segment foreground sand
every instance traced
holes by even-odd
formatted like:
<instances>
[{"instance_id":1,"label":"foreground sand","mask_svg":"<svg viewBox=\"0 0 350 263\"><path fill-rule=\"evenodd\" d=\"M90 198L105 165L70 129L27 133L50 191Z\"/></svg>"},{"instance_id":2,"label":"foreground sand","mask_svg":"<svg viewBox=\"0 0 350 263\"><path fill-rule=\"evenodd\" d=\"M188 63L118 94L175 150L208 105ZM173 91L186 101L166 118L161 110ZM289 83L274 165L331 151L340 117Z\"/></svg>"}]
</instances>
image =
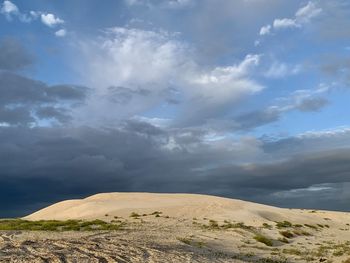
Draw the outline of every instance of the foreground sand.
<instances>
[{"instance_id":1,"label":"foreground sand","mask_svg":"<svg viewBox=\"0 0 350 263\"><path fill-rule=\"evenodd\" d=\"M350 256L350 213L289 209L284 209L237 200L201 195L176 194L124 193L109 193L96 195L80 200L64 201L37 212L25 218L30 220L53 219L63 220L70 219L101 219L107 221L125 222L123 229L118 231L62 232L4 231L0 232L0 262L345 262Z\"/></svg>"}]
</instances>

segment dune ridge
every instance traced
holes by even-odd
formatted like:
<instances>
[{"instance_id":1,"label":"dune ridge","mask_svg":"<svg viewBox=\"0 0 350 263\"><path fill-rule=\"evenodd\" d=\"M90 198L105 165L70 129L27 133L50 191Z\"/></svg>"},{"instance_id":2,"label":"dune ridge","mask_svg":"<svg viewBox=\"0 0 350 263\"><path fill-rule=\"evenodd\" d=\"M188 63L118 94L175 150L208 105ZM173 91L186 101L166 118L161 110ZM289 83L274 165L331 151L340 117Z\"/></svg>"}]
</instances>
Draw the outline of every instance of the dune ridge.
<instances>
[{"instance_id":1,"label":"dune ridge","mask_svg":"<svg viewBox=\"0 0 350 263\"><path fill-rule=\"evenodd\" d=\"M106 219L106 214L110 217L116 216L127 217L133 212L141 214L159 211L169 216L181 219L190 219L196 217L207 217L216 220L231 220L238 221L257 226L265 222L274 221L292 220L301 223L314 223L321 218L329 218L334 223L350 219L350 214L345 212L325 211L319 211L313 214L313 210L280 208L246 201L221 197L200 194L148 193L116 193L103 193L97 194L81 199L63 201L47 207L25 217L23 219L34 220L43 220L54 219L58 220L75 219Z\"/></svg>"}]
</instances>

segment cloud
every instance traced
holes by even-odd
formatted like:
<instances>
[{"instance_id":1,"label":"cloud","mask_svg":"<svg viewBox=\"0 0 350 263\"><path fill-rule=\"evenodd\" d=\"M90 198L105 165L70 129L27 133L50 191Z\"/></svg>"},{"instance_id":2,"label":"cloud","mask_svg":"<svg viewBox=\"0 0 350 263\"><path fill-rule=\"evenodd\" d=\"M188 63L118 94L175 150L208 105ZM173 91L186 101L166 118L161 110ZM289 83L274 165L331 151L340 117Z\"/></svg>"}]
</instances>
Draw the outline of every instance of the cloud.
<instances>
[{"instance_id":1,"label":"cloud","mask_svg":"<svg viewBox=\"0 0 350 263\"><path fill-rule=\"evenodd\" d=\"M5 0L1 6L0 11L1 14L5 15L6 19L10 21L15 17L19 19L22 22L28 23L38 19L40 18L41 22L45 25L52 28L56 27L56 26L64 23L64 20L51 13L48 13L40 11L35 11L31 10L31 11L26 13L22 13L16 5L10 1L6 0ZM55 32L56 37L64 37L66 34L66 30L64 29L60 29Z\"/></svg>"},{"instance_id":2,"label":"cloud","mask_svg":"<svg viewBox=\"0 0 350 263\"><path fill-rule=\"evenodd\" d=\"M55 35L58 37L62 37L66 36L67 32L65 29L61 29L57 31L56 30Z\"/></svg>"},{"instance_id":3,"label":"cloud","mask_svg":"<svg viewBox=\"0 0 350 263\"><path fill-rule=\"evenodd\" d=\"M322 72L326 74L328 76L335 77L340 86L344 86L344 87L348 88L350 84L350 56L346 55L341 56L337 55L329 55L324 58L323 58L319 67L321 71Z\"/></svg>"},{"instance_id":4,"label":"cloud","mask_svg":"<svg viewBox=\"0 0 350 263\"><path fill-rule=\"evenodd\" d=\"M241 61L235 64L223 67L203 68L196 62L193 48L185 42L181 41L176 35L163 31L150 31L131 28L113 28L106 31L105 35L95 40L82 42L80 48L83 52L83 65L78 66L86 72L89 72L87 82L88 86L95 87L95 94L82 110L77 113L77 119L82 120L87 120L86 116L90 116L89 121L97 122L111 118L110 122L115 123L119 120L141 114L146 111L153 109L171 101L177 101L171 104L179 110L179 117L176 121L177 125L199 124L226 111L235 103L246 96L262 91L263 86L252 79L252 73L261 60L259 55L248 55ZM104 114L107 109L110 113L109 117Z\"/></svg>"},{"instance_id":5,"label":"cloud","mask_svg":"<svg viewBox=\"0 0 350 263\"><path fill-rule=\"evenodd\" d=\"M1 215L10 215L22 216L25 211L32 211L57 200L85 196L97 192L120 191L141 191L188 192L205 193L288 206L303 205L302 203L291 203L289 197L280 193L299 189L305 189L320 184L342 184L348 181L349 172L349 150L350 138L349 133L336 134L331 137L322 135L316 140L311 138L293 137L271 141L246 137L238 139L226 139L206 140L208 133L204 131L183 129L172 130L159 128L147 123L133 120L125 122L116 128L97 128L64 126L58 127L0 127L0 200L2 206ZM314 202L304 205L309 207L341 209L342 205L332 200L324 203ZM321 191L314 191L312 195L316 200ZM13 211L4 203L11 201ZM282 196L277 199L272 196ZM31 200L31 206L27 200Z\"/></svg>"},{"instance_id":6,"label":"cloud","mask_svg":"<svg viewBox=\"0 0 350 263\"><path fill-rule=\"evenodd\" d=\"M20 70L25 68L33 64L33 59L32 55L30 55L20 43L14 39L10 38L5 38L0 41L0 70Z\"/></svg>"},{"instance_id":7,"label":"cloud","mask_svg":"<svg viewBox=\"0 0 350 263\"><path fill-rule=\"evenodd\" d=\"M301 111L309 112L312 111L317 111L321 109L326 106L329 102L327 99L319 97L314 97L316 98L307 98L300 101L296 107L298 109Z\"/></svg>"},{"instance_id":8,"label":"cloud","mask_svg":"<svg viewBox=\"0 0 350 263\"><path fill-rule=\"evenodd\" d=\"M299 65L292 66L282 62L274 61L268 69L264 74L265 77L270 78L284 78L284 77L298 74L301 70L301 66Z\"/></svg>"},{"instance_id":9,"label":"cloud","mask_svg":"<svg viewBox=\"0 0 350 263\"><path fill-rule=\"evenodd\" d=\"M267 26L263 26L260 30L259 35L266 35L270 34L271 30L271 25L265 25Z\"/></svg>"},{"instance_id":10,"label":"cloud","mask_svg":"<svg viewBox=\"0 0 350 263\"><path fill-rule=\"evenodd\" d=\"M62 121L70 119L69 115L71 109L75 107L76 103L83 102L86 95L87 89L83 87L69 85L49 86L44 83L9 72L4 71L0 73L0 93L2 94L0 100L0 123L8 125L27 125L31 126L36 125L41 125L44 119L48 118L59 123Z\"/></svg>"},{"instance_id":11,"label":"cloud","mask_svg":"<svg viewBox=\"0 0 350 263\"><path fill-rule=\"evenodd\" d=\"M167 0L163 1L151 0L125 0L125 3L130 6L145 6L149 8L158 8L175 9L187 7L192 5L194 1L195 0Z\"/></svg>"},{"instance_id":12,"label":"cloud","mask_svg":"<svg viewBox=\"0 0 350 263\"><path fill-rule=\"evenodd\" d=\"M229 128L237 131L240 130L251 130L257 127L263 126L271 123L276 122L285 114L292 111L297 110L303 112L315 112L319 111L329 104L329 100L323 96L324 94L330 91L331 88L326 86L322 85L314 89L306 90L297 90L291 93L289 96L276 98L273 104L262 109L245 112L237 115L232 118L232 122L229 126Z\"/></svg>"},{"instance_id":13,"label":"cloud","mask_svg":"<svg viewBox=\"0 0 350 263\"><path fill-rule=\"evenodd\" d=\"M274 19L272 25L268 25L264 26L260 29L260 35L267 35L271 33L272 29L276 31L281 30L293 28L300 28L309 23L314 18L320 15L323 11L315 2L309 1L306 5L302 7L297 10L294 17L292 18L280 18Z\"/></svg>"},{"instance_id":14,"label":"cloud","mask_svg":"<svg viewBox=\"0 0 350 263\"><path fill-rule=\"evenodd\" d=\"M0 13L4 15L5 15L6 18L11 21L14 18L12 17L16 17L22 22L31 22L31 17L25 14L22 14L19 10L17 6L13 3L11 1L5 0L2 4L1 6Z\"/></svg>"},{"instance_id":15,"label":"cloud","mask_svg":"<svg viewBox=\"0 0 350 263\"><path fill-rule=\"evenodd\" d=\"M275 19L273 22L273 28L277 30L282 29L289 28L300 27L300 25L293 19L284 18L282 19Z\"/></svg>"},{"instance_id":16,"label":"cloud","mask_svg":"<svg viewBox=\"0 0 350 263\"><path fill-rule=\"evenodd\" d=\"M350 19L349 21L350 11L350 4L348 1L340 0L338 1L321 1L322 5L323 13L322 20L319 21L317 31L319 37L324 41L332 41L345 40L345 41L349 38L350 34L347 29L350 25Z\"/></svg>"},{"instance_id":17,"label":"cloud","mask_svg":"<svg viewBox=\"0 0 350 263\"><path fill-rule=\"evenodd\" d=\"M310 22L311 19L321 14L323 10L317 6L315 2L311 2L310 0L306 6L302 7L298 10L297 11L295 15L296 21L301 24Z\"/></svg>"},{"instance_id":18,"label":"cloud","mask_svg":"<svg viewBox=\"0 0 350 263\"><path fill-rule=\"evenodd\" d=\"M60 19L61 18L55 16L54 14L48 13L42 13L40 17L43 24L44 24L49 27L55 27L56 25L63 24L64 22L64 20ZM56 33L59 32L58 30ZM61 32L62 34L62 31Z\"/></svg>"},{"instance_id":19,"label":"cloud","mask_svg":"<svg viewBox=\"0 0 350 263\"><path fill-rule=\"evenodd\" d=\"M17 6L10 1L5 0L2 5L0 11L3 14L9 19L11 19L11 15L13 15L15 16L19 14L19 10Z\"/></svg>"}]
</instances>

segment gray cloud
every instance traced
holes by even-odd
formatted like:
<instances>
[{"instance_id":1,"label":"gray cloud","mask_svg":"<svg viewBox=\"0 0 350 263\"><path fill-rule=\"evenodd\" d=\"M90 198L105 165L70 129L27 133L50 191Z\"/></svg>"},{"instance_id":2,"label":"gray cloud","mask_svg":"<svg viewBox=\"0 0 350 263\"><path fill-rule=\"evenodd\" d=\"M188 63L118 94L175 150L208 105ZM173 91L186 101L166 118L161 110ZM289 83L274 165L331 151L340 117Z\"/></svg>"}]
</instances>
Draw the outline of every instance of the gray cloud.
<instances>
[{"instance_id":1,"label":"gray cloud","mask_svg":"<svg viewBox=\"0 0 350 263\"><path fill-rule=\"evenodd\" d=\"M0 41L0 70L19 70L27 67L33 64L33 58L17 40L10 38L5 38Z\"/></svg>"},{"instance_id":2,"label":"gray cloud","mask_svg":"<svg viewBox=\"0 0 350 263\"><path fill-rule=\"evenodd\" d=\"M345 0L341 0L333 1L321 0L320 4L324 12L322 20L318 21L318 25L317 30L321 38L324 39L333 41L342 40L347 40L350 35L349 31L346 29L350 27L350 19L349 21L350 13L350 6L349 2Z\"/></svg>"},{"instance_id":3,"label":"gray cloud","mask_svg":"<svg viewBox=\"0 0 350 263\"><path fill-rule=\"evenodd\" d=\"M65 85L49 86L42 82L38 81L6 71L0 71L0 91L1 95L0 100L0 123L15 124L21 124L26 125L31 123L35 123L37 118L48 118L55 119L59 122L63 122L69 120L69 109L74 106L74 103L83 102L87 94L88 89L83 87L71 85Z\"/></svg>"},{"instance_id":4,"label":"gray cloud","mask_svg":"<svg viewBox=\"0 0 350 263\"><path fill-rule=\"evenodd\" d=\"M329 102L327 99L319 97L316 97L312 98L307 98L300 101L296 107L298 109L301 111L308 112L313 111L317 111L321 109L329 103Z\"/></svg>"},{"instance_id":5,"label":"gray cloud","mask_svg":"<svg viewBox=\"0 0 350 263\"><path fill-rule=\"evenodd\" d=\"M253 111L242 114L235 118L234 120L237 124L237 128L241 129L242 130L246 130L254 128L274 122L278 121L282 112L279 109L275 108L268 108L266 109Z\"/></svg>"},{"instance_id":6,"label":"gray cloud","mask_svg":"<svg viewBox=\"0 0 350 263\"><path fill-rule=\"evenodd\" d=\"M108 88L108 95L109 100L115 103L122 104L127 104L132 100L134 96L141 96L145 97L150 95L153 92L149 90L141 88L132 89L124 87L116 87L112 86Z\"/></svg>"},{"instance_id":7,"label":"gray cloud","mask_svg":"<svg viewBox=\"0 0 350 263\"><path fill-rule=\"evenodd\" d=\"M278 200L273 198L274 194L306 188L316 184L342 184L349 181L350 159L350 143L344 141L345 134L335 134L331 138L323 135L318 139L328 142L328 147L321 149L316 147L319 143L310 144L311 138L291 138L286 141L280 140L272 142L247 139L234 142L224 141L205 141L206 131L178 130L168 131L143 122L133 121L126 121L120 127L112 129L101 129L85 127L55 127L39 128L0 127L0 202L11 202L18 210L2 209L2 216L10 213L19 215L25 211L33 210L52 202L70 197L80 197L98 192L111 191L195 192L213 194L285 206L302 206L304 203L290 203L291 197L281 195ZM341 209L331 200L323 203L311 202L309 207ZM27 188L13 187L14 184L22 185L29 184ZM343 147L338 149L336 141L343 141ZM290 145L299 145L297 149L290 152ZM305 153L302 145L309 148L311 152ZM313 195L315 199L320 192L315 191ZM28 204L27 198L33 201L32 205ZM248 161L254 159L253 163Z\"/></svg>"},{"instance_id":8,"label":"gray cloud","mask_svg":"<svg viewBox=\"0 0 350 263\"><path fill-rule=\"evenodd\" d=\"M327 76L336 77L338 82L340 82L346 86L347 87L349 87L350 83L350 57L347 55L343 56L335 55L328 55L328 56L322 59L322 63L320 67L322 72L327 74Z\"/></svg>"}]
</instances>

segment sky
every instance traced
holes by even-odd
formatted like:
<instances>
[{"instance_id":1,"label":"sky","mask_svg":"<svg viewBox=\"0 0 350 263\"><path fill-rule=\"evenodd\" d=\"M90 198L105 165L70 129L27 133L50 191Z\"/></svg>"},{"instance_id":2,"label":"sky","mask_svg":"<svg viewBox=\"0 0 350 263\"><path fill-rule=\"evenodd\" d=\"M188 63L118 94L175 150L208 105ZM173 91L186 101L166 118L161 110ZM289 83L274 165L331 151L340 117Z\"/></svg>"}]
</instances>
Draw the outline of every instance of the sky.
<instances>
[{"instance_id":1,"label":"sky","mask_svg":"<svg viewBox=\"0 0 350 263\"><path fill-rule=\"evenodd\" d=\"M350 211L350 14L350 3L346 0L234 0L104 0L49 0L0 0L0 217L22 216L61 200L79 198L102 192L178 192L210 194L284 207L323 209Z\"/></svg>"}]
</instances>

